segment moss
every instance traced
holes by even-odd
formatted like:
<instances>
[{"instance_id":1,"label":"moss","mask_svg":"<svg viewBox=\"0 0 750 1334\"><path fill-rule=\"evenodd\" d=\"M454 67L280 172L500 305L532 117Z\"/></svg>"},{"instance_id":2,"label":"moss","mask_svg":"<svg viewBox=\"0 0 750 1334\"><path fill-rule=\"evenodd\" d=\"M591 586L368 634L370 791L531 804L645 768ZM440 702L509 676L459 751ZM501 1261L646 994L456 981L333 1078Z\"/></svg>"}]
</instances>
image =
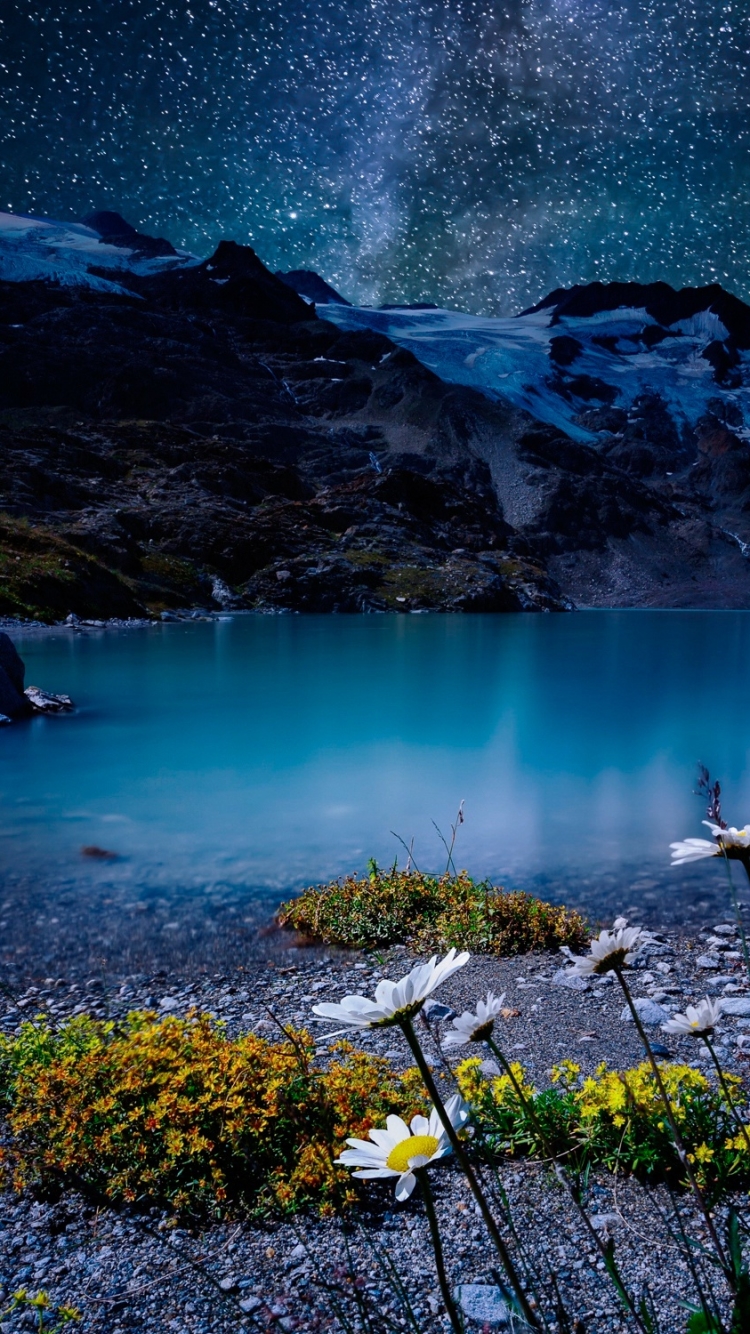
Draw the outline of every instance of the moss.
<instances>
[{"instance_id":1,"label":"moss","mask_svg":"<svg viewBox=\"0 0 750 1334\"><path fill-rule=\"evenodd\" d=\"M57 620L72 611L81 616L142 614L143 608L125 580L49 528L34 525L25 520L0 513L0 614L49 620Z\"/></svg>"},{"instance_id":2,"label":"moss","mask_svg":"<svg viewBox=\"0 0 750 1334\"><path fill-rule=\"evenodd\" d=\"M582 949L586 939L586 923L579 913L561 906L553 905L519 891L507 892L486 882L476 882L464 872L436 877L402 871L382 872L376 868L368 878L349 877L322 886L308 888L300 897L281 906L279 922L313 938L340 945L363 948L407 941L416 950L467 948L474 952L506 955L566 945Z\"/></svg>"}]
</instances>

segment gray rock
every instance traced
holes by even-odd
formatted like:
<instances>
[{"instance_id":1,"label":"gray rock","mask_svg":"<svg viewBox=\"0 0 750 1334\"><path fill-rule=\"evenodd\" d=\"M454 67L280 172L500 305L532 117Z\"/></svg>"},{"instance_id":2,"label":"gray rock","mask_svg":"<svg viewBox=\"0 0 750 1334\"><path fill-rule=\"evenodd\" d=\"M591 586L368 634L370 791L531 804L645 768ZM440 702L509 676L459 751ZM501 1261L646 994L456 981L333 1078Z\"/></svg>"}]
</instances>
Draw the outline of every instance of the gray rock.
<instances>
[{"instance_id":1,"label":"gray rock","mask_svg":"<svg viewBox=\"0 0 750 1334\"><path fill-rule=\"evenodd\" d=\"M619 1215L614 1213L608 1213L604 1214L592 1214L589 1220L596 1231L610 1230L621 1221Z\"/></svg>"},{"instance_id":2,"label":"gray rock","mask_svg":"<svg viewBox=\"0 0 750 1334\"><path fill-rule=\"evenodd\" d=\"M456 1012L449 1006L428 998L423 1007L422 1014L430 1023L442 1020L448 1020L454 1018Z\"/></svg>"},{"instance_id":3,"label":"gray rock","mask_svg":"<svg viewBox=\"0 0 750 1334\"><path fill-rule=\"evenodd\" d=\"M232 1292L236 1290L239 1285L235 1276L228 1276L219 1280L218 1286L222 1292Z\"/></svg>"},{"instance_id":4,"label":"gray rock","mask_svg":"<svg viewBox=\"0 0 750 1334\"><path fill-rule=\"evenodd\" d=\"M718 957L710 955L701 955L696 958L695 963L697 968L709 970L712 969L719 968L721 961Z\"/></svg>"},{"instance_id":5,"label":"gray rock","mask_svg":"<svg viewBox=\"0 0 750 1334\"><path fill-rule=\"evenodd\" d=\"M728 924L720 924L714 927L714 933L718 935L732 936L737 933L737 929L736 925Z\"/></svg>"},{"instance_id":6,"label":"gray rock","mask_svg":"<svg viewBox=\"0 0 750 1334\"><path fill-rule=\"evenodd\" d=\"M665 1009L650 998L635 998L634 1005L642 1024L649 1026L655 1026L665 1022L670 1018L669 1014ZM620 1015L621 1020L625 1022L634 1022L629 1007L625 1005Z\"/></svg>"},{"instance_id":7,"label":"gray rock","mask_svg":"<svg viewBox=\"0 0 750 1334\"><path fill-rule=\"evenodd\" d=\"M256 1311L263 1304L260 1298L254 1296L250 1296L240 1300L239 1303L240 1309L246 1314L251 1314Z\"/></svg>"},{"instance_id":8,"label":"gray rock","mask_svg":"<svg viewBox=\"0 0 750 1334\"><path fill-rule=\"evenodd\" d=\"M18 691L5 668L0 664L0 712L11 719L15 720L31 714L31 705L22 692Z\"/></svg>"},{"instance_id":9,"label":"gray rock","mask_svg":"<svg viewBox=\"0 0 750 1334\"><path fill-rule=\"evenodd\" d=\"M18 653L16 648L9 636L5 632L0 632L0 666L4 668L5 672L18 693L23 694L24 689L25 667L23 661Z\"/></svg>"},{"instance_id":10,"label":"gray rock","mask_svg":"<svg viewBox=\"0 0 750 1334\"><path fill-rule=\"evenodd\" d=\"M492 1326L508 1326L510 1321L510 1311L505 1297L501 1289L496 1286L477 1284L463 1284L456 1288L454 1297L463 1314L469 1319Z\"/></svg>"},{"instance_id":11,"label":"gray rock","mask_svg":"<svg viewBox=\"0 0 750 1334\"><path fill-rule=\"evenodd\" d=\"M582 992L590 989L588 980L584 977L580 976L571 969L562 968L555 973L552 979L554 985L565 987L573 990Z\"/></svg>"},{"instance_id":12,"label":"gray rock","mask_svg":"<svg viewBox=\"0 0 750 1334\"><path fill-rule=\"evenodd\" d=\"M723 997L720 1002L721 1011L725 1015L740 1017L750 1017L750 997Z\"/></svg>"},{"instance_id":13,"label":"gray rock","mask_svg":"<svg viewBox=\"0 0 750 1334\"><path fill-rule=\"evenodd\" d=\"M25 692L25 697L35 712L48 713L58 713L72 710L74 706L70 697L63 694L53 694L45 691L35 686L29 686Z\"/></svg>"}]
</instances>

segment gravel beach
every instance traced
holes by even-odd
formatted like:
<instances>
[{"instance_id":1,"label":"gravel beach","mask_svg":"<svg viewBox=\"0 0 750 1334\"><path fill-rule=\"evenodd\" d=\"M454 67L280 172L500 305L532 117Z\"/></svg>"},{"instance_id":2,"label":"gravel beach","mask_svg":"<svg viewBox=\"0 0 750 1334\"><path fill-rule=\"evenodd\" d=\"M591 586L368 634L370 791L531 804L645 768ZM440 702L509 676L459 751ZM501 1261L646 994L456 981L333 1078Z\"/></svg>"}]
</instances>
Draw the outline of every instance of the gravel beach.
<instances>
[{"instance_id":1,"label":"gravel beach","mask_svg":"<svg viewBox=\"0 0 750 1334\"><path fill-rule=\"evenodd\" d=\"M80 1308L83 1331L213 1334L250 1329L318 1330L343 1327L336 1312L353 1313L354 1292L369 1305L372 1330L409 1326L389 1276L389 1260L407 1282L417 1329L428 1331L446 1329L422 1207L417 1198L397 1207L388 1182L367 1185L363 1220L345 1230L339 1221L299 1218L293 1223L226 1223L192 1231L156 1211L146 1215L100 1207L69 1192L50 1202L6 1191L0 1195L0 1280L4 1299L21 1286ZM400 946L375 959L355 952L292 948L277 936L272 951L249 966L217 975L160 972L108 979L98 976L50 977L0 1000L0 1024L7 1033L42 1012L58 1023L71 1014L117 1017L139 1007L177 1015L196 1007L223 1019L231 1033L252 1030L273 1037L279 1021L311 1028L324 1060L332 1024L312 1016L312 1005L353 991L370 993L381 976L399 977L415 960ZM644 1055L636 1029L622 1018L623 1001L616 985L600 979L580 991L561 984L562 954L501 959L475 957L440 989L438 1001L459 1011L488 989L505 993L509 1015L499 1032L506 1055L522 1061L537 1087L545 1086L553 1063L569 1056L588 1074L603 1060L619 1067L635 1063ZM657 1020L706 994L721 996L727 1010L716 1038L726 1067L747 1079L750 1042L750 996L733 925L719 921L693 937L658 932L648 940L633 974L633 991ZM542 1164L514 1161L499 1169L524 1246L556 1273L584 1330L626 1329L601 1262L564 1192ZM686 1315L679 1303L691 1297L691 1282L663 1220L667 1193L601 1173L592 1174L587 1204L599 1227L615 1238L620 1267L635 1290L647 1279L669 1333L684 1330ZM460 1289L469 1328L502 1327L502 1305L493 1304L492 1254L462 1177L449 1161L433 1174L451 1281ZM399 1032L388 1029L361 1033L361 1045L405 1069L411 1062ZM700 1065L701 1053L691 1039L668 1040L671 1056ZM4 1316L2 1334L31 1326L29 1313ZM683 1212L693 1235L702 1235L686 1199ZM658 1021L648 1029L656 1042L666 1043ZM425 1046L438 1061L431 1033L423 1026Z\"/></svg>"}]
</instances>

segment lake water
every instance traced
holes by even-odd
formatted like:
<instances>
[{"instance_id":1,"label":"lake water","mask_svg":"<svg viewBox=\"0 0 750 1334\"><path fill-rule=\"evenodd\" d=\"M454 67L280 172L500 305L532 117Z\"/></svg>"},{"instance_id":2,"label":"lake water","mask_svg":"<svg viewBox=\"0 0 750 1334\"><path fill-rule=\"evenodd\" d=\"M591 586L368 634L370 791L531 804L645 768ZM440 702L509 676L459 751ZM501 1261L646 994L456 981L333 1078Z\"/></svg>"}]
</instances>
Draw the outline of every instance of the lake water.
<instances>
[{"instance_id":1,"label":"lake water","mask_svg":"<svg viewBox=\"0 0 750 1334\"><path fill-rule=\"evenodd\" d=\"M436 871L446 860L432 820L447 834L460 800L466 803L455 859L473 874L588 906L596 915L618 908L676 920L726 901L722 872L718 863L671 871L667 844L675 838L701 834L702 803L692 793L698 760L722 779L730 824L750 819L748 700L750 614L739 612L596 612L567 615L240 616L211 623L166 624L140 630L16 635L30 683L71 694L78 706L74 716L35 719L0 732L0 871L6 884L33 881L53 910L57 890L132 904L163 894L165 903L202 895L249 904L300 886L406 856L391 830L413 845L418 866ZM100 864L81 855L86 844L117 852L119 860Z\"/></svg>"}]
</instances>

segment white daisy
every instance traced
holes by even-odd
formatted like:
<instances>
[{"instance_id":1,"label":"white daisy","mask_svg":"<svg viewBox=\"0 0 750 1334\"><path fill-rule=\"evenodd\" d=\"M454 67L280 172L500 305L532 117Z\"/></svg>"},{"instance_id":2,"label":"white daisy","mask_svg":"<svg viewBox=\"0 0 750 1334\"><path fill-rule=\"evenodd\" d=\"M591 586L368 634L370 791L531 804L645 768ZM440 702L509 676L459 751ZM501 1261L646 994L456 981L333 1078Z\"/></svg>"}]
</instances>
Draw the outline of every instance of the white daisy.
<instances>
[{"instance_id":1,"label":"white daisy","mask_svg":"<svg viewBox=\"0 0 750 1334\"><path fill-rule=\"evenodd\" d=\"M479 999L475 1012L466 1011L460 1016L454 1019L452 1027L444 1037L442 1046L447 1047L460 1046L470 1042L479 1042L484 1041L491 1036L496 1018L502 1008L505 998L505 993L498 998L489 990L486 1001Z\"/></svg>"},{"instance_id":2,"label":"white daisy","mask_svg":"<svg viewBox=\"0 0 750 1334\"><path fill-rule=\"evenodd\" d=\"M714 857L720 855L721 851L717 844L701 838L690 838L680 841L671 843L670 846L673 866L678 866L707 857Z\"/></svg>"},{"instance_id":3,"label":"white daisy","mask_svg":"<svg viewBox=\"0 0 750 1334\"><path fill-rule=\"evenodd\" d=\"M397 1115L388 1115L385 1129L373 1128L369 1131L370 1142L354 1138L345 1141L351 1146L336 1161L341 1165L360 1168L352 1174L359 1179L396 1177L395 1196L400 1203L409 1197L417 1183L414 1171L440 1159L451 1153L451 1146L438 1113L433 1106L429 1118L419 1115L413 1117L409 1126ZM444 1106L452 1125L457 1131L466 1123L470 1111L459 1095L453 1095Z\"/></svg>"},{"instance_id":4,"label":"white daisy","mask_svg":"<svg viewBox=\"0 0 750 1334\"><path fill-rule=\"evenodd\" d=\"M712 1033L719 1021L722 1013L720 1003L712 1001L707 997L696 1006L688 1005L684 1014L677 1013L666 1023L662 1025L663 1031L680 1036L687 1035L698 1037L703 1037Z\"/></svg>"},{"instance_id":5,"label":"white daisy","mask_svg":"<svg viewBox=\"0 0 750 1334\"><path fill-rule=\"evenodd\" d=\"M670 844L673 865L677 866L707 857L716 857L726 854L729 858L742 859L750 850L750 826L747 825L741 829L735 827L723 828L708 819L702 822L711 830L714 842L706 839L692 838Z\"/></svg>"},{"instance_id":6,"label":"white daisy","mask_svg":"<svg viewBox=\"0 0 750 1334\"><path fill-rule=\"evenodd\" d=\"M629 966L634 958L633 948L641 937L641 928L625 927L613 931L603 930L598 937L590 941L590 953L586 956L574 958L574 965L572 971L580 976L588 976L592 974L604 974L612 970Z\"/></svg>"},{"instance_id":7,"label":"white daisy","mask_svg":"<svg viewBox=\"0 0 750 1334\"><path fill-rule=\"evenodd\" d=\"M348 1026L361 1028L382 1027L400 1023L418 1013L425 1001L439 985L466 963L470 956L467 951L457 955L453 948L439 964L435 955L427 963L415 966L408 975L397 982L382 980L377 984L374 1000L358 995L347 995L338 1003L323 1003L313 1007L314 1013L343 1023Z\"/></svg>"}]
</instances>

